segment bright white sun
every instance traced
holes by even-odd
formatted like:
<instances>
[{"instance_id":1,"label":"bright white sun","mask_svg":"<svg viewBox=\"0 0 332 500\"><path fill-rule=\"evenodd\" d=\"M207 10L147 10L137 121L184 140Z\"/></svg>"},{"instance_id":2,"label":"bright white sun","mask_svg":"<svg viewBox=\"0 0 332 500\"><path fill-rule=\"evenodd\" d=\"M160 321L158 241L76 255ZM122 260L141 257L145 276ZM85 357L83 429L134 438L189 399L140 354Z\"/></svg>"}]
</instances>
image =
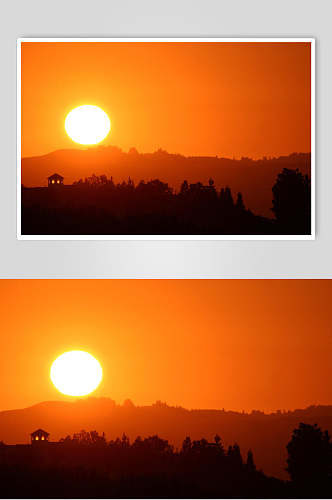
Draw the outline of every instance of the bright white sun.
<instances>
[{"instance_id":1,"label":"bright white sun","mask_svg":"<svg viewBox=\"0 0 332 500\"><path fill-rule=\"evenodd\" d=\"M56 388L63 394L73 396L84 396L94 391L98 386L102 378L102 368L99 362L90 354L84 351L77 351L66 352L59 356L53 363L51 367L50 374L51 379Z\"/></svg>"},{"instance_id":2,"label":"bright white sun","mask_svg":"<svg viewBox=\"0 0 332 500\"><path fill-rule=\"evenodd\" d=\"M82 105L71 110L66 117L65 122L65 129L69 137L75 142L80 144L89 145L97 144L98 143L105 139L109 132L111 127L109 116L99 107L94 105Z\"/></svg>"}]
</instances>

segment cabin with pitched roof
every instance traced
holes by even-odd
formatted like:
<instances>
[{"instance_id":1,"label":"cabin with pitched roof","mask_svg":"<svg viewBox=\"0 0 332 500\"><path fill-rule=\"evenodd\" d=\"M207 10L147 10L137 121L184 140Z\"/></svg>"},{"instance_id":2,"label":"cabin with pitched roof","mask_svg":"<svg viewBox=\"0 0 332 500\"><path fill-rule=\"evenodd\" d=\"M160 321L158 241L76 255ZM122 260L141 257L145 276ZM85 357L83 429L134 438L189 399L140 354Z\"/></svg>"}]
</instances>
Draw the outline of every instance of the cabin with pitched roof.
<instances>
[{"instance_id":1,"label":"cabin with pitched roof","mask_svg":"<svg viewBox=\"0 0 332 500\"><path fill-rule=\"evenodd\" d=\"M40 444L48 442L49 438L49 433L45 431L42 429L37 429L37 430L33 432L30 434L31 438L31 444Z\"/></svg>"},{"instance_id":2,"label":"cabin with pitched roof","mask_svg":"<svg viewBox=\"0 0 332 500\"><path fill-rule=\"evenodd\" d=\"M54 174L48 177L48 187L58 187L63 185L64 177L56 173L54 173Z\"/></svg>"}]
</instances>

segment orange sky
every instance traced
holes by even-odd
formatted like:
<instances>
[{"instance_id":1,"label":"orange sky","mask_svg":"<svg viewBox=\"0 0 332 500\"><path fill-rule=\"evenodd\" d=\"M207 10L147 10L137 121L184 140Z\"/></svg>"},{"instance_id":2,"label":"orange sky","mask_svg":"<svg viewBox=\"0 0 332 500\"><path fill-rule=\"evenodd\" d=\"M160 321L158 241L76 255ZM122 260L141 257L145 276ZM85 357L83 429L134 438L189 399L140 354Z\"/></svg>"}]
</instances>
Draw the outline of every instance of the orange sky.
<instances>
[{"instance_id":1,"label":"orange sky","mask_svg":"<svg viewBox=\"0 0 332 500\"><path fill-rule=\"evenodd\" d=\"M104 380L94 395L111 397L120 402L130 397L136 404L150 404L160 399L171 404L197 408L254 409L292 409L314 404L332 404L330 381L332 376L331 308L332 280L0 280L0 308L2 331L0 339L0 364L1 370L0 409L20 408L43 401L66 399L53 386L49 378L50 365L57 356L66 350L83 349L96 356L103 366Z\"/></svg>"},{"instance_id":2,"label":"orange sky","mask_svg":"<svg viewBox=\"0 0 332 500\"><path fill-rule=\"evenodd\" d=\"M160 147L170 152L192 155L246 156L257 157L310 151L310 43L97 43L36 43L24 42L22 46L22 157L40 155L57 149L81 147L70 140L64 129L64 118L72 108L84 104L96 104L108 113L112 123L111 133L102 144L118 146L126 150L134 146L141 152L152 152Z\"/></svg>"}]
</instances>

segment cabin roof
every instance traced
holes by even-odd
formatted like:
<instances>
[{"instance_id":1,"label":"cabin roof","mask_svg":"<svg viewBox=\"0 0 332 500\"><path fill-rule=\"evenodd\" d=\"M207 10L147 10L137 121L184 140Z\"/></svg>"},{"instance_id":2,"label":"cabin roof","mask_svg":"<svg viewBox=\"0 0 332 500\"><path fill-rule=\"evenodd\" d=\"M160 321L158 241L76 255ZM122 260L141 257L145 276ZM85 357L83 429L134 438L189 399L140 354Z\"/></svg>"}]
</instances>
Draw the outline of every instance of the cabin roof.
<instances>
[{"instance_id":1,"label":"cabin roof","mask_svg":"<svg viewBox=\"0 0 332 500\"><path fill-rule=\"evenodd\" d=\"M48 435L50 434L42 429L37 429L37 430L31 433L32 438L33 437L37 435L39 435L50 436Z\"/></svg>"},{"instance_id":2,"label":"cabin roof","mask_svg":"<svg viewBox=\"0 0 332 500\"><path fill-rule=\"evenodd\" d=\"M52 175L48 177L48 180L63 180L64 178L64 177L56 173L52 174Z\"/></svg>"}]
</instances>

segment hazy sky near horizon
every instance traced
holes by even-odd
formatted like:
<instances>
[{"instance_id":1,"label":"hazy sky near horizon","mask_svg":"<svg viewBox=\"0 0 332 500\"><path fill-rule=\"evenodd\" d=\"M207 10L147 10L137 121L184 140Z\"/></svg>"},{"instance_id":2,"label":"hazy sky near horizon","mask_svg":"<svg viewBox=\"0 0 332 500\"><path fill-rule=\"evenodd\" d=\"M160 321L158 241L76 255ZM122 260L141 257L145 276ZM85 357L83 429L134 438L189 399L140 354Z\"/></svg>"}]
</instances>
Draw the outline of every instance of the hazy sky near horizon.
<instances>
[{"instance_id":1,"label":"hazy sky near horizon","mask_svg":"<svg viewBox=\"0 0 332 500\"><path fill-rule=\"evenodd\" d=\"M310 152L310 43L143 43L72 43L22 42L22 157L41 155L59 149L83 147L72 142L65 132L64 125L65 117L71 109L83 104L99 105L109 115L112 125L111 132L102 145L116 145L125 150L135 146L140 152L152 152L159 148L186 155L216 155L228 157L248 157L277 156L294 152Z\"/></svg>"},{"instance_id":2,"label":"hazy sky near horizon","mask_svg":"<svg viewBox=\"0 0 332 500\"><path fill-rule=\"evenodd\" d=\"M189 408L221 408L237 410L266 410L302 408L311 404L332 404L330 382L332 375L331 308L332 280L47 280L0 280L0 309L2 324L0 356L1 377L0 396L0 410L21 408L46 400L69 400L55 389L50 380L49 373L51 364L56 357L68 350L85 350L94 355L102 365L105 377L93 396L110 397L120 403L129 397L136 405L149 404L159 400Z\"/></svg>"}]
</instances>

